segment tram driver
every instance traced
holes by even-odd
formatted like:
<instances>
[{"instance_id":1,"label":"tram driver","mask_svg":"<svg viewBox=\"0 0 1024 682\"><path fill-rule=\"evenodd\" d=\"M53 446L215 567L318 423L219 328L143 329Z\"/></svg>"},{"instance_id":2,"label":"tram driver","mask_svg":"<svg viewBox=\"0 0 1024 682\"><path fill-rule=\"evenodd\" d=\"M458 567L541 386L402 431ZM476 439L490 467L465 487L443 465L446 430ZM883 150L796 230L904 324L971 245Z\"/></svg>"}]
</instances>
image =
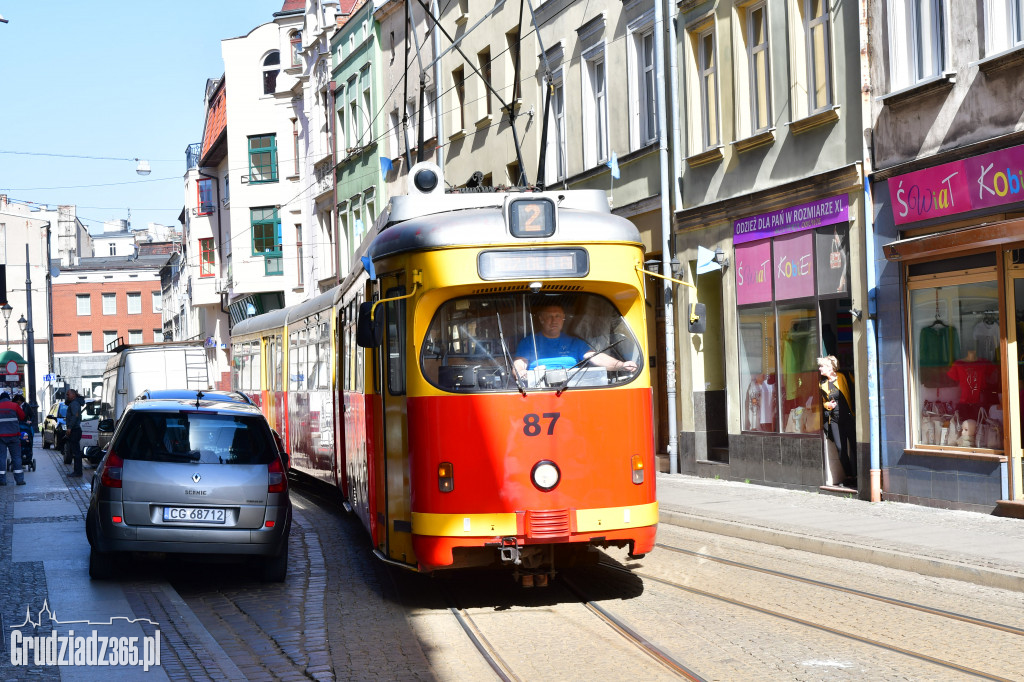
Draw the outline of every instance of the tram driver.
<instances>
[{"instance_id":1,"label":"tram driver","mask_svg":"<svg viewBox=\"0 0 1024 682\"><path fill-rule=\"evenodd\" d=\"M637 371L638 365L632 360L620 360L602 352L596 352L583 340L562 332L566 317L563 307L558 304L547 304L539 309L536 315L541 332L527 336L519 342L515 350L514 366L517 376L524 376L528 369L542 368L551 369L564 369L574 366L585 359L593 364L607 369Z\"/></svg>"}]
</instances>

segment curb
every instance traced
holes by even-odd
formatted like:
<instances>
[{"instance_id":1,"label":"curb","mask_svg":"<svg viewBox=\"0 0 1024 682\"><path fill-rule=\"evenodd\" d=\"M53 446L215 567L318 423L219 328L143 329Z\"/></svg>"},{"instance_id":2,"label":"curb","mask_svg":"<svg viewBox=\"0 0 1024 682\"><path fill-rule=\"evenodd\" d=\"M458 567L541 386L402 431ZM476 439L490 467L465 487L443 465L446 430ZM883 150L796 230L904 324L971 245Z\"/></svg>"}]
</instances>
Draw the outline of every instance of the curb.
<instances>
[{"instance_id":1,"label":"curb","mask_svg":"<svg viewBox=\"0 0 1024 682\"><path fill-rule=\"evenodd\" d=\"M658 515L661 523L803 551L849 560L860 561L893 569L909 571L933 577L958 580L988 587L1024 592L1024 574L988 567L978 566L952 560L921 556L890 549L873 547L781 530L754 526L744 523L711 518L683 511L662 508Z\"/></svg>"}]
</instances>

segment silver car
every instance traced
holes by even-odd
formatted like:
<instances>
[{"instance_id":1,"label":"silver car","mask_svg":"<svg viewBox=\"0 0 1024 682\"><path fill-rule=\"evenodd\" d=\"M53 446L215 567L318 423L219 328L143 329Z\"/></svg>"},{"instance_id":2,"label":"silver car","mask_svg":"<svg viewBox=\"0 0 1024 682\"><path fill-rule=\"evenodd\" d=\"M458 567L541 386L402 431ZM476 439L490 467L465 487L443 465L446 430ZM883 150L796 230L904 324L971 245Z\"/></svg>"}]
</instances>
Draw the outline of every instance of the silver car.
<instances>
[{"instance_id":1,"label":"silver car","mask_svg":"<svg viewBox=\"0 0 1024 682\"><path fill-rule=\"evenodd\" d=\"M118 553L133 552L260 556L264 580L283 582L287 569L287 543L292 520L286 466L287 454L281 451L264 416L252 404L207 400L193 392L191 399L138 399L129 405L120 419L110 445L93 478L93 488L85 525L90 546L90 576L98 580L112 575Z\"/></svg>"}]
</instances>

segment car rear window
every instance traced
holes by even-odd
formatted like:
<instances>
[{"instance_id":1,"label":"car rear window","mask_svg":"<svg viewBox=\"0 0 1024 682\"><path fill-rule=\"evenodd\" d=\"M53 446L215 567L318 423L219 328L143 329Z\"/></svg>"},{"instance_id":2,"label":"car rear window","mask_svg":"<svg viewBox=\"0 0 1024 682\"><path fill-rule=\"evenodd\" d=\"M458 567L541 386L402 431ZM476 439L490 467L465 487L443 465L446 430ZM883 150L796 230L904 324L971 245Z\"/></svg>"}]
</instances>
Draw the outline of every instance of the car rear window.
<instances>
[{"instance_id":1,"label":"car rear window","mask_svg":"<svg viewBox=\"0 0 1024 682\"><path fill-rule=\"evenodd\" d=\"M213 464L269 464L277 454L269 428L262 416L216 414L191 411L169 412L131 412L111 448L125 460L168 461Z\"/></svg>"}]
</instances>

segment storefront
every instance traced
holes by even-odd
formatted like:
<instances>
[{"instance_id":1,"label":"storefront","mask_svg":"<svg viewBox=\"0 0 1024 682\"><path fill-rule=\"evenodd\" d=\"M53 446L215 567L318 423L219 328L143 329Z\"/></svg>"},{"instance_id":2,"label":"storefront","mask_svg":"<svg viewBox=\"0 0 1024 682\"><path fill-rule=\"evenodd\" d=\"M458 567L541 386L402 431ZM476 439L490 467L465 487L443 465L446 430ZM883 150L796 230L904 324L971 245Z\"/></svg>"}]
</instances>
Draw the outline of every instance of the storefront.
<instances>
[{"instance_id":1,"label":"storefront","mask_svg":"<svg viewBox=\"0 0 1024 682\"><path fill-rule=\"evenodd\" d=\"M1024 145L960 159L888 178L873 187L879 206L878 227L884 256L893 277L880 279L879 300L898 307L899 317L880 327L883 347L902 349L900 372L880 372L883 420L883 498L984 511L994 508L1000 500L1021 499L1021 375L1024 359L1016 340L1024 331L1024 223L1020 203L1024 196Z\"/></svg>"},{"instance_id":2,"label":"storefront","mask_svg":"<svg viewBox=\"0 0 1024 682\"><path fill-rule=\"evenodd\" d=\"M850 203L848 194L840 194L733 221L739 388L742 440L748 444L731 450L771 451L779 442L782 483L818 486L846 482L855 487L856 471L842 471L822 435L822 403L819 392L818 357L834 356L839 360L839 371L853 388L855 358L850 263Z\"/></svg>"}]
</instances>

